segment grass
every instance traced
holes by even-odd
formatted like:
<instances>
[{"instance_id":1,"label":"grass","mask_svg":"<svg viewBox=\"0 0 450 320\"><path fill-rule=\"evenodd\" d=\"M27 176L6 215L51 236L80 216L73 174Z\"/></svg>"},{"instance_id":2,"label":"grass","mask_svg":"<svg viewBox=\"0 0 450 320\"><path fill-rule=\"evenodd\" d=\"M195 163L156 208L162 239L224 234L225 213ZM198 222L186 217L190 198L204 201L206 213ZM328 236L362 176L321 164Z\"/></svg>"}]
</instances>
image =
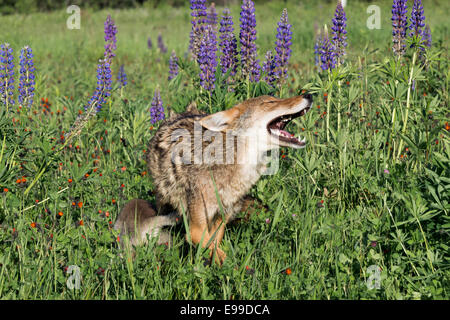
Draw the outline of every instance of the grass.
<instances>
[{"instance_id":1,"label":"grass","mask_svg":"<svg viewBox=\"0 0 450 320\"><path fill-rule=\"evenodd\" d=\"M294 32L289 82L283 87L282 96L290 96L305 88L316 93L313 110L290 126L291 130L307 137L308 147L299 151L283 149L278 174L261 178L251 191L269 210L259 209L247 220L227 228L222 246L228 257L223 266L204 266L203 259L209 253L186 243L183 223L171 230L174 237L174 248L152 244L137 248L135 260L121 253L117 246L117 234L110 228L123 205L133 197L153 200L151 179L147 173L144 150L155 130L150 124L148 108L155 88L160 87L164 104L179 112L193 99L205 110L209 110L209 100L193 87L195 65L186 63L179 77L168 84L168 57L173 48L181 58L188 47L189 13L187 8L174 9L167 7L103 11L82 10L81 30L68 30L65 26L68 15L64 11L0 17L0 25L4 26L0 42L10 42L16 53L26 44L33 48L37 70L36 100L30 111L16 107L8 113L3 108L0 120L0 298L8 299L449 299L449 176L450 149L448 128L448 43L447 1L424 1L425 14L433 32L433 49L428 52L429 69L412 62L412 51L398 64L389 49L391 36L390 1L381 2L381 30L366 29L366 4L357 2L347 8L349 45L348 65L329 75L318 73L314 66L314 24L329 23L334 11L334 4L310 2L286 3ZM116 86L111 100L74 140L66 144L62 137L70 128L95 88L96 61L103 55L103 23L110 13L119 29L114 72L123 64L130 80L121 97ZM260 59L275 42L275 27L285 3L272 2L256 7ZM234 94L217 93L212 99L214 111L229 107L247 95L238 91ZM151 36L155 47L157 32L162 33L170 52L165 55L147 48L147 37ZM82 276L80 289L69 290L67 267L77 265ZM373 279L372 266L380 272L380 289L369 289L367 280ZM240 7L234 4L231 9L236 25ZM44 164L48 165L40 178L36 179ZM412 91L410 78L416 80L416 89Z\"/></svg>"}]
</instances>

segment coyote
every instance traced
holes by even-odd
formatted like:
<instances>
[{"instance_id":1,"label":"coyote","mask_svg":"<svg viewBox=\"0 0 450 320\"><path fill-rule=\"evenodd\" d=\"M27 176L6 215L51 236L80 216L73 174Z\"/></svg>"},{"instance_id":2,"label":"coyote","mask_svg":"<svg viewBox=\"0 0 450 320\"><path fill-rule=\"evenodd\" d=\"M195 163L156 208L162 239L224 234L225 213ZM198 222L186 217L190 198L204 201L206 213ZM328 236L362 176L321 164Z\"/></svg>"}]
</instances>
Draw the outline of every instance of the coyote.
<instances>
[{"instance_id":1,"label":"coyote","mask_svg":"<svg viewBox=\"0 0 450 320\"><path fill-rule=\"evenodd\" d=\"M262 96L245 101L227 110L208 115L189 107L187 112L173 116L163 122L149 143L147 157L147 162L155 187L156 205L159 215L175 210L179 215L186 214L190 233L186 238L191 240L193 244L200 244L204 247L209 246L211 258L215 257L215 261L222 264L226 257L225 252L218 247L224 235L225 225L233 219L235 214L241 210L247 193L268 167L268 158L260 155L274 150L278 150L280 146L296 148L304 148L306 143L284 130L286 126L292 119L302 116L310 109L312 102L311 94L284 99L268 96ZM256 155L257 161L250 161Z\"/></svg>"}]
</instances>

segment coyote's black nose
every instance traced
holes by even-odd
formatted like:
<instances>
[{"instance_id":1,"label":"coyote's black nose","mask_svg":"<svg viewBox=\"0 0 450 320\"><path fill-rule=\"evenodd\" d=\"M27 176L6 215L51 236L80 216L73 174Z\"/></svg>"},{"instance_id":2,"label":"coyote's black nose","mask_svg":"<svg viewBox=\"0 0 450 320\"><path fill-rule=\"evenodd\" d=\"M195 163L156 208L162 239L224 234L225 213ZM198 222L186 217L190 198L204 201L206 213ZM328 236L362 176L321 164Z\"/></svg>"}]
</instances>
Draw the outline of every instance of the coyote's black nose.
<instances>
[{"instance_id":1,"label":"coyote's black nose","mask_svg":"<svg viewBox=\"0 0 450 320\"><path fill-rule=\"evenodd\" d=\"M304 98L310 101L314 100L313 99L311 94L306 93L306 94L303 95Z\"/></svg>"}]
</instances>

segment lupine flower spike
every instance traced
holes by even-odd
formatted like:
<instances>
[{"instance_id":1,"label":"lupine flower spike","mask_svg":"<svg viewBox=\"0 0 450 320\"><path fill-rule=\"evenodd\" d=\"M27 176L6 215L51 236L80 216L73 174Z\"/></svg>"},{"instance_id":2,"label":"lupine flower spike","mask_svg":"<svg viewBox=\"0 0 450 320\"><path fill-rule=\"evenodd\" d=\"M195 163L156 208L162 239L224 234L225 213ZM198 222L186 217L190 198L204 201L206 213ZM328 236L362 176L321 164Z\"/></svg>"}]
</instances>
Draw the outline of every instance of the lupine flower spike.
<instances>
[{"instance_id":1,"label":"lupine flower spike","mask_svg":"<svg viewBox=\"0 0 450 320\"><path fill-rule=\"evenodd\" d=\"M331 70L335 68L336 64L336 55L333 44L329 39L328 32L326 26L325 27L324 32L322 37L321 39L319 53L320 51L320 65L323 71L327 70Z\"/></svg>"},{"instance_id":2,"label":"lupine flower spike","mask_svg":"<svg viewBox=\"0 0 450 320\"><path fill-rule=\"evenodd\" d=\"M343 59L346 53L345 49L347 46L347 39L346 22L347 20L345 12L342 5L341 1L338 2L336 9L334 18L332 20L332 37L333 43L335 50L337 62L339 64L343 62Z\"/></svg>"},{"instance_id":3,"label":"lupine flower spike","mask_svg":"<svg viewBox=\"0 0 450 320\"><path fill-rule=\"evenodd\" d=\"M169 81L174 78L178 75L178 63L177 65L178 58L176 55L175 51L172 51L172 53L169 60L169 74L168 79Z\"/></svg>"},{"instance_id":4,"label":"lupine flower spike","mask_svg":"<svg viewBox=\"0 0 450 320\"><path fill-rule=\"evenodd\" d=\"M26 45L21 51L20 58L20 80L18 88L19 91L18 102L23 105L30 107L33 102L35 81L33 57L32 49Z\"/></svg>"},{"instance_id":5,"label":"lupine flower spike","mask_svg":"<svg viewBox=\"0 0 450 320\"><path fill-rule=\"evenodd\" d=\"M421 0L414 0L411 15L410 21L411 23L409 29L411 30L409 34L411 38L412 36L417 41L425 45L425 38L424 29L425 25L424 20L425 20L424 11ZM424 54L424 48L420 47L419 57L423 58ZM413 43L411 46L412 47L416 46Z\"/></svg>"},{"instance_id":6,"label":"lupine flower spike","mask_svg":"<svg viewBox=\"0 0 450 320\"><path fill-rule=\"evenodd\" d=\"M225 74L231 68L230 74L235 76L236 72L238 59L237 58L237 41L234 35L233 30L234 32L232 17L228 8L224 8L222 18L220 22L220 45L219 45L221 53L220 60L221 69L223 74Z\"/></svg>"},{"instance_id":7,"label":"lupine flower spike","mask_svg":"<svg viewBox=\"0 0 450 320\"><path fill-rule=\"evenodd\" d=\"M192 58L197 61L197 53L199 49L199 45L201 38L202 33L203 35L204 26L207 21L206 0L190 0L191 18L192 16L191 25L190 40L189 49L192 54Z\"/></svg>"},{"instance_id":8,"label":"lupine flower spike","mask_svg":"<svg viewBox=\"0 0 450 320\"><path fill-rule=\"evenodd\" d=\"M412 9L410 21L411 22L410 27L409 27L411 31L409 35L412 37L415 36L420 36L420 38L423 34L425 25L424 20L425 20L424 11L421 0L414 0L414 3Z\"/></svg>"},{"instance_id":9,"label":"lupine flower spike","mask_svg":"<svg viewBox=\"0 0 450 320\"><path fill-rule=\"evenodd\" d=\"M217 60L216 56L217 46L216 38L215 34L210 25L208 25L205 30L202 36L200 43L199 50L197 56L197 61L199 65L200 69L200 83L203 88L208 91L212 92L215 86L214 84L215 80L215 73L217 65Z\"/></svg>"},{"instance_id":10,"label":"lupine flower spike","mask_svg":"<svg viewBox=\"0 0 450 320\"><path fill-rule=\"evenodd\" d=\"M255 9L253 1L249 0L243 0L243 3L241 7L240 20L240 33L241 55L242 75L247 78L252 82L256 82L259 81L260 75L260 69L259 60L257 59L256 34L256 26Z\"/></svg>"},{"instance_id":11,"label":"lupine flower spike","mask_svg":"<svg viewBox=\"0 0 450 320\"><path fill-rule=\"evenodd\" d=\"M158 47L160 50L160 52L164 54L167 53L168 50L164 43L162 36L162 35L160 32L158 35Z\"/></svg>"},{"instance_id":12,"label":"lupine flower spike","mask_svg":"<svg viewBox=\"0 0 450 320\"><path fill-rule=\"evenodd\" d=\"M392 47L394 54L399 57L403 55L405 51L405 42L407 26L407 0L394 0L392 8L392 23L393 29L392 33L393 37L393 47Z\"/></svg>"},{"instance_id":13,"label":"lupine flower spike","mask_svg":"<svg viewBox=\"0 0 450 320\"><path fill-rule=\"evenodd\" d=\"M116 39L117 29L110 15L109 14L104 24L104 32L105 34L104 39L106 43L104 47L105 51L104 55L106 60L108 60L110 64L113 57L115 57L115 53L112 51L116 50Z\"/></svg>"},{"instance_id":14,"label":"lupine flower spike","mask_svg":"<svg viewBox=\"0 0 450 320\"><path fill-rule=\"evenodd\" d=\"M266 74L265 81L273 87L275 87L275 83L277 79L277 77L275 73L277 66L277 64L274 56L273 55L271 50L268 50L265 56L265 60L263 64L263 71Z\"/></svg>"},{"instance_id":15,"label":"lupine flower spike","mask_svg":"<svg viewBox=\"0 0 450 320\"><path fill-rule=\"evenodd\" d=\"M151 103L150 112L150 120L152 124L154 124L159 121L165 119L165 116L163 104L160 94L159 89L156 89Z\"/></svg>"},{"instance_id":16,"label":"lupine flower spike","mask_svg":"<svg viewBox=\"0 0 450 320\"><path fill-rule=\"evenodd\" d=\"M323 40L323 36L322 31L319 31L316 35L316 39L314 48L315 58L315 63L316 67L319 67L320 65L320 53L321 45Z\"/></svg>"},{"instance_id":17,"label":"lupine flower spike","mask_svg":"<svg viewBox=\"0 0 450 320\"><path fill-rule=\"evenodd\" d=\"M7 109L9 105L14 105L15 102L13 98L14 82L14 63L13 50L8 43L0 45L0 98L2 102L6 105Z\"/></svg>"},{"instance_id":18,"label":"lupine flower spike","mask_svg":"<svg viewBox=\"0 0 450 320\"><path fill-rule=\"evenodd\" d=\"M147 42L147 46L150 51L153 47L152 41L150 36L149 38L148 36Z\"/></svg>"},{"instance_id":19,"label":"lupine flower spike","mask_svg":"<svg viewBox=\"0 0 450 320\"><path fill-rule=\"evenodd\" d=\"M124 69L124 65L121 65L117 76L117 80L120 88L125 87L127 84L127 76Z\"/></svg>"},{"instance_id":20,"label":"lupine flower spike","mask_svg":"<svg viewBox=\"0 0 450 320\"><path fill-rule=\"evenodd\" d=\"M275 72L277 78L283 82L287 77L287 68L290 56L292 51L290 47L292 43L291 40L292 31L291 30L291 24L289 24L288 17L287 9L284 9L282 13L280 21L278 23L277 33L275 47L276 54L275 56L275 60L277 68Z\"/></svg>"},{"instance_id":21,"label":"lupine flower spike","mask_svg":"<svg viewBox=\"0 0 450 320\"><path fill-rule=\"evenodd\" d=\"M432 37L430 28L428 24L427 23L423 32L423 35L424 45L430 48L432 44Z\"/></svg>"},{"instance_id":22,"label":"lupine flower spike","mask_svg":"<svg viewBox=\"0 0 450 320\"><path fill-rule=\"evenodd\" d=\"M97 86L95 91L93 95L85 107L86 111L92 103L97 102L96 107L96 111L98 112L106 101L106 98L110 96L111 94L112 80L110 63L106 60L100 60L98 65L97 72Z\"/></svg>"}]
</instances>

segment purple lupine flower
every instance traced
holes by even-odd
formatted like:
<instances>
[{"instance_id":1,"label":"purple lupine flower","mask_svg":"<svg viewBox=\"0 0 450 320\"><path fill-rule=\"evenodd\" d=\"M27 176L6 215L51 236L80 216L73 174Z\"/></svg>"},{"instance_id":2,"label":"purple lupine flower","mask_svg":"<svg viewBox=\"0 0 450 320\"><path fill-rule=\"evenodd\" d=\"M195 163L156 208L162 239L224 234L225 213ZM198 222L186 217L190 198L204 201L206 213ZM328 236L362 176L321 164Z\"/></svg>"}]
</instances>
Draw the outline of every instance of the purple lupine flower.
<instances>
[{"instance_id":1,"label":"purple lupine flower","mask_svg":"<svg viewBox=\"0 0 450 320\"><path fill-rule=\"evenodd\" d=\"M217 13L216 11L215 4L213 1L208 9L207 14L206 23L211 25L215 28L216 28L218 21Z\"/></svg>"},{"instance_id":2,"label":"purple lupine flower","mask_svg":"<svg viewBox=\"0 0 450 320\"><path fill-rule=\"evenodd\" d=\"M173 50L169 60L169 74L168 79L169 81L174 78L178 75L178 63L177 65L178 58L176 55L175 51Z\"/></svg>"},{"instance_id":3,"label":"purple lupine flower","mask_svg":"<svg viewBox=\"0 0 450 320\"><path fill-rule=\"evenodd\" d=\"M151 37L148 37L147 42L147 46L149 50L150 48L150 51L153 47L153 46L152 42Z\"/></svg>"},{"instance_id":4,"label":"purple lupine flower","mask_svg":"<svg viewBox=\"0 0 450 320\"><path fill-rule=\"evenodd\" d=\"M391 17L393 29L392 33L393 37L393 46L392 48L395 55L400 56L404 54L405 50L405 42L407 26L407 0L393 0L392 13L392 19Z\"/></svg>"},{"instance_id":5,"label":"purple lupine flower","mask_svg":"<svg viewBox=\"0 0 450 320\"><path fill-rule=\"evenodd\" d=\"M257 58L257 48L255 43L256 39L256 26L255 9L253 1L249 0L243 0L243 3L241 7L240 18L240 30L241 58L242 73L244 77L247 77L251 82L255 82L259 81L260 75L260 68L259 61Z\"/></svg>"},{"instance_id":6,"label":"purple lupine flower","mask_svg":"<svg viewBox=\"0 0 450 320\"><path fill-rule=\"evenodd\" d=\"M335 50L333 44L329 39L327 30L325 28L322 38L321 38L319 51L320 55L320 65L323 71L327 70L331 70L335 68L337 62L336 59L336 55Z\"/></svg>"},{"instance_id":7,"label":"purple lupine flower","mask_svg":"<svg viewBox=\"0 0 450 320\"><path fill-rule=\"evenodd\" d=\"M159 89L156 89L151 103L150 112L150 119L152 124L154 124L159 121L165 119L165 116L163 104L160 94Z\"/></svg>"},{"instance_id":8,"label":"purple lupine flower","mask_svg":"<svg viewBox=\"0 0 450 320\"><path fill-rule=\"evenodd\" d=\"M124 65L122 64L119 69L119 71L117 76L117 80L119 84L119 87L125 87L127 84L127 76L124 69Z\"/></svg>"},{"instance_id":9,"label":"purple lupine flower","mask_svg":"<svg viewBox=\"0 0 450 320\"><path fill-rule=\"evenodd\" d=\"M336 9L334 18L332 20L332 38L337 60L339 65L341 63L346 53L345 49L347 46L347 39L346 22L347 20L345 12L342 5L341 1L338 2Z\"/></svg>"},{"instance_id":10,"label":"purple lupine flower","mask_svg":"<svg viewBox=\"0 0 450 320\"><path fill-rule=\"evenodd\" d=\"M112 58L115 57L115 53L113 51L117 49L116 43L116 39L117 29L115 25L115 24L110 15L109 14L104 24L104 32L105 34L104 39L106 43L104 47L105 51L104 55L107 60L111 61Z\"/></svg>"},{"instance_id":11,"label":"purple lupine flower","mask_svg":"<svg viewBox=\"0 0 450 320\"><path fill-rule=\"evenodd\" d=\"M428 24L427 23L423 32L423 37L424 45L428 47L431 47L432 43L432 39L431 32L430 28Z\"/></svg>"},{"instance_id":12,"label":"purple lupine flower","mask_svg":"<svg viewBox=\"0 0 450 320\"><path fill-rule=\"evenodd\" d=\"M314 47L315 61L315 66L319 67L320 65L320 52L321 44L323 40L323 36L321 31L316 35L316 39Z\"/></svg>"},{"instance_id":13,"label":"purple lupine flower","mask_svg":"<svg viewBox=\"0 0 450 320\"><path fill-rule=\"evenodd\" d=\"M277 68L275 72L277 78L283 81L287 78L287 68L290 56L292 51L290 47L292 43L291 40L292 31L291 30L291 24L289 24L288 17L287 9L285 8L282 13L280 20L278 23L277 33L275 47L276 54L275 57L276 66Z\"/></svg>"},{"instance_id":14,"label":"purple lupine flower","mask_svg":"<svg viewBox=\"0 0 450 320\"><path fill-rule=\"evenodd\" d=\"M100 60L97 69L97 86L95 91L85 108L86 111L92 103L96 102L96 111L99 112L103 104L106 103L106 100L111 94L112 83L111 68L110 64L107 59L103 59L105 60Z\"/></svg>"},{"instance_id":15,"label":"purple lupine flower","mask_svg":"<svg viewBox=\"0 0 450 320\"><path fill-rule=\"evenodd\" d=\"M411 37L416 36L420 36L420 38L423 34L423 29L425 26L424 19L425 21L424 11L421 0L414 0L414 3L412 9L410 21L411 21L409 28L411 30L410 35Z\"/></svg>"},{"instance_id":16,"label":"purple lupine flower","mask_svg":"<svg viewBox=\"0 0 450 320\"><path fill-rule=\"evenodd\" d=\"M276 71L277 65L275 57L273 55L271 50L268 50L265 56L265 60L262 68L266 75L265 80L265 81L273 87L275 87L275 83L277 79Z\"/></svg>"},{"instance_id":17,"label":"purple lupine flower","mask_svg":"<svg viewBox=\"0 0 450 320\"><path fill-rule=\"evenodd\" d=\"M200 69L200 83L203 88L211 93L215 87L215 75L217 64L217 60L216 55L217 47L216 36L211 26L209 24L205 30L200 41L199 50L197 54L197 61L199 65Z\"/></svg>"},{"instance_id":18,"label":"purple lupine flower","mask_svg":"<svg viewBox=\"0 0 450 320\"><path fill-rule=\"evenodd\" d=\"M164 54L167 53L168 50L164 43L162 36L161 32L160 34L159 32L157 41L158 43L158 47L160 50L160 52Z\"/></svg>"},{"instance_id":19,"label":"purple lupine flower","mask_svg":"<svg viewBox=\"0 0 450 320\"><path fill-rule=\"evenodd\" d=\"M20 58L20 71L19 69L20 76L18 90L19 91L18 102L29 107L31 106L33 102L35 81L33 55L32 50L29 46L25 46L21 51Z\"/></svg>"},{"instance_id":20,"label":"purple lupine flower","mask_svg":"<svg viewBox=\"0 0 450 320\"><path fill-rule=\"evenodd\" d=\"M221 53L220 62L223 75L231 68L230 74L235 76L238 62L237 55L237 41L235 36L233 32L234 30L232 17L228 8L224 8L222 18L220 22L220 40L221 40L219 45Z\"/></svg>"},{"instance_id":21,"label":"purple lupine flower","mask_svg":"<svg viewBox=\"0 0 450 320\"><path fill-rule=\"evenodd\" d=\"M197 53L199 49L199 43L204 30L204 25L206 24L207 20L206 4L206 0L190 0L191 18L192 16L191 23L190 42L189 46L189 50L192 54L193 59L196 60L197 58Z\"/></svg>"},{"instance_id":22,"label":"purple lupine flower","mask_svg":"<svg viewBox=\"0 0 450 320\"><path fill-rule=\"evenodd\" d=\"M0 100L7 106L16 104L13 98L14 82L14 63L13 50L8 43L0 45Z\"/></svg>"}]
</instances>

